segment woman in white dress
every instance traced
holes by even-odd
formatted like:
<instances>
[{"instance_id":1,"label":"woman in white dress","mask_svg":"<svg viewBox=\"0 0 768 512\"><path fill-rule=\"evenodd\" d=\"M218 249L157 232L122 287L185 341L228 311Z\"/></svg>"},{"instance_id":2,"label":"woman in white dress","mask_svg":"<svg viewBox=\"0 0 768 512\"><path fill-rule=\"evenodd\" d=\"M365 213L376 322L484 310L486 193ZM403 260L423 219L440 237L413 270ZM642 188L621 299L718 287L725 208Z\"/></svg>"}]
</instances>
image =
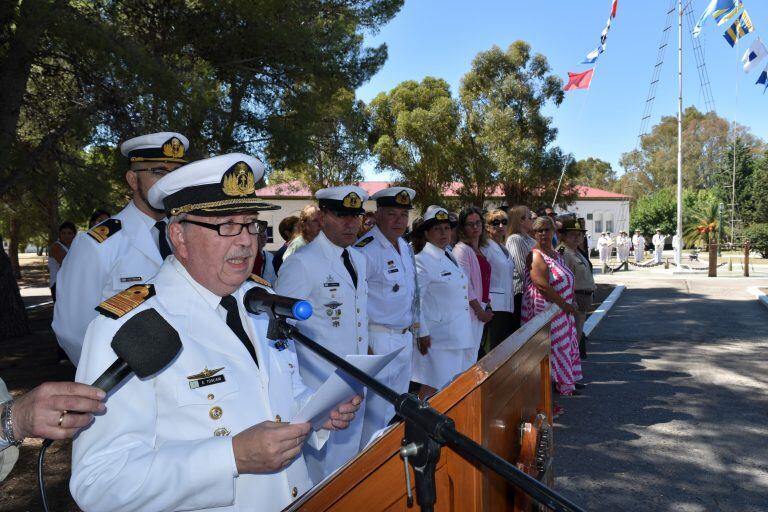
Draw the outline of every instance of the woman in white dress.
<instances>
[{"instance_id":1,"label":"woman in white dress","mask_svg":"<svg viewBox=\"0 0 768 512\"><path fill-rule=\"evenodd\" d=\"M512 256L505 246L505 241L509 216L502 210L498 209L486 213L486 230L488 237L488 243L480 248L482 253L490 264L491 268L490 289L490 302L493 308L493 318L484 326L483 339L478 359L494 348L514 332L513 314L514 310L514 287L513 280L515 265Z\"/></svg>"},{"instance_id":2,"label":"woman in white dress","mask_svg":"<svg viewBox=\"0 0 768 512\"><path fill-rule=\"evenodd\" d=\"M413 381L420 384L419 397L426 398L445 386L456 376L475 364L477 353L477 343L472 337L467 289L468 279L450 252L446 249L451 240L452 223L449 219L447 209L433 205L426 210L423 223L417 228L427 241L424 247L416 256L417 277L421 302L421 309L425 324L420 327L421 338L417 341L417 349L413 354Z\"/></svg>"}]
</instances>

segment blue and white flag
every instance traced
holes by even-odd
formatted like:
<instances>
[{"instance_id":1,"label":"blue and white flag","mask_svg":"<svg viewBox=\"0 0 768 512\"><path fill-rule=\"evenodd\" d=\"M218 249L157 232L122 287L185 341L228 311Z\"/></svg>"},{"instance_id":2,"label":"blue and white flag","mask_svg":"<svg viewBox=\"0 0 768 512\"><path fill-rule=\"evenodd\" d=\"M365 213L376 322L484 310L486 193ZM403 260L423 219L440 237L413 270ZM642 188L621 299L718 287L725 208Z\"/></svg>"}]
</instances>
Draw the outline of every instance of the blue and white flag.
<instances>
[{"instance_id":1,"label":"blue and white flag","mask_svg":"<svg viewBox=\"0 0 768 512\"><path fill-rule=\"evenodd\" d=\"M757 84L761 84L765 86L764 88L763 95L765 92L767 88L768 90L768 66L766 66L766 67L762 72L759 77L756 83Z\"/></svg>"},{"instance_id":2,"label":"blue and white flag","mask_svg":"<svg viewBox=\"0 0 768 512\"><path fill-rule=\"evenodd\" d=\"M768 50L761 40L758 37L750 46L745 53L742 58L744 72L748 73L762 61L768 54Z\"/></svg>"},{"instance_id":3,"label":"blue and white flag","mask_svg":"<svg viewBox=\"0 0 768 512\"><path fill-rule=\"evenodd\" d=\"M594 64L601 53L602 54L605 50L605 45L600 45L599 47L587 54L586 58L579 63L581 64Z\"/></svg>"}]
</instances>

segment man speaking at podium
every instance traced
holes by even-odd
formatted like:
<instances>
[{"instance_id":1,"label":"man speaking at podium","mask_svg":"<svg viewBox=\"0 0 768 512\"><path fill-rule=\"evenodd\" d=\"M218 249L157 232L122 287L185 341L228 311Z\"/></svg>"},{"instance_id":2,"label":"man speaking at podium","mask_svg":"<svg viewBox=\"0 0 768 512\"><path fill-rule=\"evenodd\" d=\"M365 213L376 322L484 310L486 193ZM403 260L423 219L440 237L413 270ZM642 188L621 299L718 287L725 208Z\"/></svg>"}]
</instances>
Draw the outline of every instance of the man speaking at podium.
<instances>
[{"instance_id":1,"label":"man speaking at podium","mask_svg":"<svg viewBox=\"0 0 768 512\"><path fill-rule=\"evenodd\" d=\"M322 447L331 430L346 429L359 406L359 397L338 406L320 432L311 432L308 423L290 424L291 419L313 392L302 382L293 344L267 340L267 315L250 315L243 306L243 295L261 279L248 280L257 250L257 237L263 225L258 222L258 210L272 207L258 200L254 185L263 177L263 164L253 157L238 153L215 157L187 165L183 173L173 173L159 180L149 192L150 203L170 216L169 232L174 251L148 283L136 285L101 303L97 309L101 313L88 328L76 380L90 383L116 359L109 344L119 327L136 314L153 307L179 334L184 348L163 371L144 381L132 376L108 398L106 413L79 435L74 444L70 491L80 507L87 511L136 510L245 510L274 511L283 509L312 486L301 451L305 442Z\"/></svg>"}]
</instances>

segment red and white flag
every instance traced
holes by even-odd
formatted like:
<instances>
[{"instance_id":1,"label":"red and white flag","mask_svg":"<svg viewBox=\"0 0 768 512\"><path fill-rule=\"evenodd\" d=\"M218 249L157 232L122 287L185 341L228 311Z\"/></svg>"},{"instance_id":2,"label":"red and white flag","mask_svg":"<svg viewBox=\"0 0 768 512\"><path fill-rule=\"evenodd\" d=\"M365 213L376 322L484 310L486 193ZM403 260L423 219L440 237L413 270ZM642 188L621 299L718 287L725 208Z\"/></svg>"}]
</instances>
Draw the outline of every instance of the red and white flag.
<instances>
[{"instance_id":1,"label":"red and white flag","mask_svg":"<svg viewBox=\"0 0 768 512\"><path fill-rule=\"evenodd\" d=\"M612 0L611 12L610 16L611 18L615 18L617 13L617 6L618 0Z\"/></svg>"},{"instance_id":2,"label":"red and white flag","mask_svg":"<svg viewBox=\"0 0 768 512\"><path fill-rule=\"evenodd\" d=\"M594 68L593 68L581 73L576 73L568 72L568 76L569 78L568 82L564 87L564 91L568 91L578 89L588 89L590 85L593 76Z\"/></svg>"}]
</instances>

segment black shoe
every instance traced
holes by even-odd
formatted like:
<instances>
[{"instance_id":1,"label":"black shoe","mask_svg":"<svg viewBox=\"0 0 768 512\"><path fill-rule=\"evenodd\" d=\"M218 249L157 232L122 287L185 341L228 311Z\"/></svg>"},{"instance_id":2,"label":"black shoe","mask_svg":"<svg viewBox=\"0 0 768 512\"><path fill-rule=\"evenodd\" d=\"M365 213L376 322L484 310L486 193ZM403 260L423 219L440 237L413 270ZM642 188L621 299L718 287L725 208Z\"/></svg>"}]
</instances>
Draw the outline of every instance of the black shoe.
<instances>
[{"instance_id":1,"label":"black shoe","mask_svg":"<svg viewBox=\"0 0 768 512\"><path fill-rule=\"evenodd\" d=\"M578 389L582 389L586 388L586 384L580 383L576 382L578 383L575 383L575 388Z\"/></svg>"}]
</instances>

